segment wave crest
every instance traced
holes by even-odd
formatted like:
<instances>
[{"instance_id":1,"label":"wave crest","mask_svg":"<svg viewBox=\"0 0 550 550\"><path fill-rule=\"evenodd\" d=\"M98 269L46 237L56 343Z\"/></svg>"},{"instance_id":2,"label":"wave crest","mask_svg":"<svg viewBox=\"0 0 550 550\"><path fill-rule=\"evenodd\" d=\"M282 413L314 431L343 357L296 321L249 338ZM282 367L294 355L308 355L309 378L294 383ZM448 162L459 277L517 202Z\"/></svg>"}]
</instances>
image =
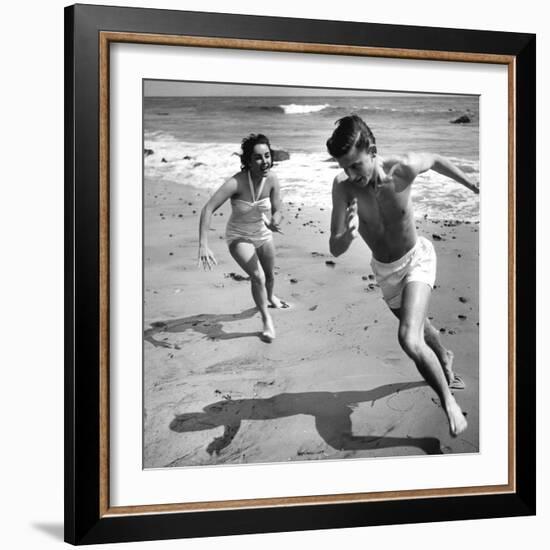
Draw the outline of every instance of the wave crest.
<instances>
[{"instance_id":1,"label":"wave crest","mask_svg":"<svg viewBox=\"0 0 550 550\"><path fill-rule=\"evenodd\" d=\"M301 104L288 104L286 105L281 105L279 106L285 114L306 114L310 113L319 112L331 106L328 104L305 105Z\"/></svg>"}]
</instances>

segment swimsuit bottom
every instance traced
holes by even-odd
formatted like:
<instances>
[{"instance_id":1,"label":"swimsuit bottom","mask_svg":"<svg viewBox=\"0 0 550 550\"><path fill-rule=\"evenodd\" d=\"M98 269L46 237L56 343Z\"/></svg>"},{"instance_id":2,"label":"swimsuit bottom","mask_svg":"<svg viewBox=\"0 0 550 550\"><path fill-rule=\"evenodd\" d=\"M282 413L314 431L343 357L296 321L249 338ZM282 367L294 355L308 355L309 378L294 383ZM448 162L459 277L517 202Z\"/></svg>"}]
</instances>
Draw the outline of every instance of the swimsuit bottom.
<instances>
[{"instance_id":1,"label":"swimsuit bottom","mask_svg":"<svg viewBox=\"0 0 550 550\"><path fill-rule=\"evenodd\" d=\"M414 281L427 283L433 290L435 281L437 260L435 250L431 241L423 237L419 237L414 247L398 260L388 263L380 262L373 257L371 261L371 267L383 294L384 299L391 309L398 309L401 305L402 292L407 284Z\"/></svg>"}]
</instances>

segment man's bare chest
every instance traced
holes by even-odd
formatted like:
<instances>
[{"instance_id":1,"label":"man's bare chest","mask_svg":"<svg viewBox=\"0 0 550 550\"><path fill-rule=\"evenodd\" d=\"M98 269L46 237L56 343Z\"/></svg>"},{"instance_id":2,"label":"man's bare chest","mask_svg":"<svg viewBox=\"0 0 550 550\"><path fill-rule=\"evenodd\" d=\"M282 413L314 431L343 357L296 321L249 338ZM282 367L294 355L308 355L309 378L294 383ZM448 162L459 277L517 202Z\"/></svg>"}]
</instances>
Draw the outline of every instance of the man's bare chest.
<instances>
[{"instance_id":1,"label":"man's bare chest","mask_svg":"<svg viewBox=\"0 0 550 550\"><path fill-rule=\"evenodd\" d=\"M359 220L368 225L377 227L399 223L403 218L408 217L412 208L409 189L397 192L393 183L391 182L386 184L378 185L369 184L366 188L355 191L355 196L357 200Z\"/></svg>"}]
</instances>

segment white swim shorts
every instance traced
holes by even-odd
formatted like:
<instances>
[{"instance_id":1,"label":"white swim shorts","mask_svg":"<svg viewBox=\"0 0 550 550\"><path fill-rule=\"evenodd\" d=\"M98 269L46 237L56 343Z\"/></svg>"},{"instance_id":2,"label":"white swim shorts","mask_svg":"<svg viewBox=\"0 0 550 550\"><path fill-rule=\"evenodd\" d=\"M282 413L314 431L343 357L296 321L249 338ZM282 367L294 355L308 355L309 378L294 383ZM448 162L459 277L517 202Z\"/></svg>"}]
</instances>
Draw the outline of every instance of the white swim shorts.
<instances>
[{"instance_id":1,"label":"white swim shorts","mask_svg":"<svg viewBox=\"0 0 550 550\"><path fill-rule=\"evenodd\" d=\"M427 283L433 290L436 274L436 254L432 243L424 237L419 237L414 247L398 260L388 263L384 263L372 258L371 267L383 294L384 299L390 308L396 309L401 306L402 291L409 282L417 281Z\"/></svg>"}]
</instances>

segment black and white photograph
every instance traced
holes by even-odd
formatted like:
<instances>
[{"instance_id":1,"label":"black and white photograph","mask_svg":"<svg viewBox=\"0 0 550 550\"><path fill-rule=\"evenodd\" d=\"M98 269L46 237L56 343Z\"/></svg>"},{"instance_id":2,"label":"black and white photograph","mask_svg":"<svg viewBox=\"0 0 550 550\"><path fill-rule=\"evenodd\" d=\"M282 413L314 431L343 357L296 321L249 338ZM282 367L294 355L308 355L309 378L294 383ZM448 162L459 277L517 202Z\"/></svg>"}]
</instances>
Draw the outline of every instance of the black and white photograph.
<instances>
[{"instance_id":1,"label":"black and white photograph","mask_svg":"<svg viewBox=\"0 0 550 550\"><path fill-rule=\"evenodd\" d=\"M389 90L361 90L155 80L143 80L143 467L147 469L474 453L479 453L479 97Z\"/></svg>"}]
</instances>

